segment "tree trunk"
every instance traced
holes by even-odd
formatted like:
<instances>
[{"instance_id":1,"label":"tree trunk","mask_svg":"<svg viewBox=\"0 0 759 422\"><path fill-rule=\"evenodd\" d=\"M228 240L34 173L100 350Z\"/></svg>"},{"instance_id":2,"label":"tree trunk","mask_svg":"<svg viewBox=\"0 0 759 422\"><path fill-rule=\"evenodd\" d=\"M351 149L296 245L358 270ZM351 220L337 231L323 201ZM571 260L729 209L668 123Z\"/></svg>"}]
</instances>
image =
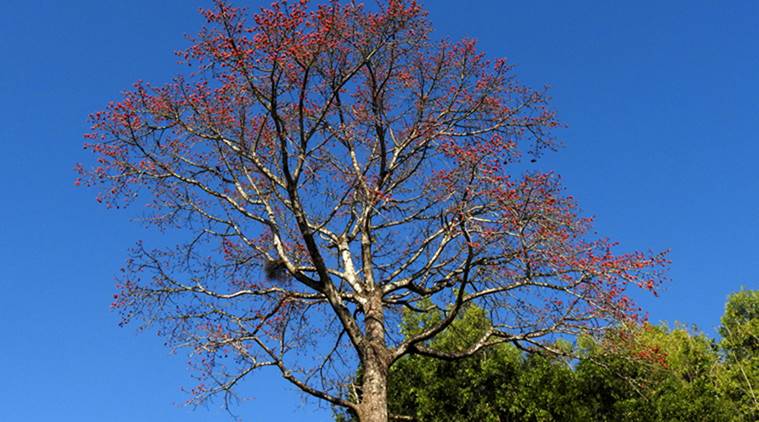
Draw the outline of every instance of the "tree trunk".
<instances>
[{"instance_id":1,"label":"tree trunk","mask_svg":"<svg viewBox=\"0 0 759 422\"><path fill-rule=\"evenodd\" d=\"M367 304L365 311L365 324L366 332L364 349L362 391L361 403L359 407L359 418L361 422L388 422L387 396L388 351L385 342L385 324L380 292L376 292Z\"/></svg>"}]
</instances>

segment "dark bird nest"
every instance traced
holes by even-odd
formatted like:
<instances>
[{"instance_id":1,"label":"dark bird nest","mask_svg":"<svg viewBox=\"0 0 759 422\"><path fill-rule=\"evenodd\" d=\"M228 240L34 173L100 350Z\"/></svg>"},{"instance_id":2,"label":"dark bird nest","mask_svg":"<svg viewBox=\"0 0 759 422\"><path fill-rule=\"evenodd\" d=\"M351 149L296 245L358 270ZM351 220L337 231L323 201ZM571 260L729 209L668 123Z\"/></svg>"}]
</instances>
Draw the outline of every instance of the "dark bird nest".
<instances>
[{"instance_id":1,"label":"dark bird nest","mask_svg":"<svg viewBox=\"0 0 759 422\"><path fill-rule=\"evenodd\" d=\"M285 264L283 260L278 259L276 260L268 260L264 263L263 268L265 275L269 280L284 281L288 278L288 271Z\"/></svg>"}]
</instances>

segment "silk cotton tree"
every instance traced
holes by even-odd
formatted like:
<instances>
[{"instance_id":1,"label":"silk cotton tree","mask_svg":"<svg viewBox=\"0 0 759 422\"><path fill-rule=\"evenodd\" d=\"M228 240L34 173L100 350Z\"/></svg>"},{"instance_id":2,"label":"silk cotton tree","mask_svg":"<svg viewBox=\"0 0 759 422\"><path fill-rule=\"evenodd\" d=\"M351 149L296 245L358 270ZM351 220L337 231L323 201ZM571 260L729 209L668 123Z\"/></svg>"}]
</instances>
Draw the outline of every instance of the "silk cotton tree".
<instances>
[{"instance_id":1,"label":"silk cotton tree","mask_svg":"<svg viewBox=\"0 0 759 422\"><path fill-rule=\"evenodd\" d=\"M94 113L86 147L95 153L97 164L80 167L81 183L100 186L98 201L114 207L136 204L148 206L144 221L163 230L173 246L156 250L139 243L125 264L113 306L128 320L155 327L174 346L189 347L198 382L190 400L202 401L218 394L229 397L243 379L254 378L257 369L273 368L303 392L354 412L363 421L381 421L405 415L387 415L387 370L402 356L414 354L454 360L507 341L525 350L548 349L556 338L591 332L611 323L635 317L638 310L624 292L630 286L653 290L660 281L665 259L659 254L613 253L615 245L590 232L590 219L579 217L573 198L564 194L555 174L517 171L519 160L536 159L545 148L552 148L556 121L543 93L518 84L505 60L488 61L472 41L433 41L424 11L414 1L392 0L366 6L355 2L278 2L254 14L217 0L204 14L207 24L180 55L188 70L162 87L140 82L102 112ZM487 311L493 325L466 349L453 353L433 349L429 344L471 303ZM434 308L445 317L408 339L399 334L399 315L405 311L424 312Z\"/></svg>"}]
</instances>

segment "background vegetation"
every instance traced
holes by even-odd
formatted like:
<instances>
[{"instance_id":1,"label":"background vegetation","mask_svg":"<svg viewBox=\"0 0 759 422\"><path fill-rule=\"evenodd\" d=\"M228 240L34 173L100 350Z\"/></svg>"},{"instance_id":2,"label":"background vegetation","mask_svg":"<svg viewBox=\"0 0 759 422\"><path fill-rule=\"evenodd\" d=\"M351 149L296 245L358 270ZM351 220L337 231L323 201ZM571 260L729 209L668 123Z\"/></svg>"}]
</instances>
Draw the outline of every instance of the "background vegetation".
<instances>
[{"instance_id":1,"label":"background vegetation","mask_svg":"<svg viewBox=\"0 0 759 422\"><path fill-rule=\"evenodd\" d=\"M510 344L504 344L462 361L454 362L415 356L403 358L391 369L389 393L391 414L410 416L420 421L759 421L756 392L759 379L759 290L744 290L729 296L721 323L719 340L713 339L691 327L646 324L609 330L602 339L580 338L575 345L558 339L553 347L537 353L526 353ZM488 316L479 308L469 307L450 329L429 345L445 352L465 349L489 324ZM433 312L407 312L403 322L404 335L412 335L441 317ZM338 414L339 421L353 420L352 415Z\"/></svg>"}]
</instances>

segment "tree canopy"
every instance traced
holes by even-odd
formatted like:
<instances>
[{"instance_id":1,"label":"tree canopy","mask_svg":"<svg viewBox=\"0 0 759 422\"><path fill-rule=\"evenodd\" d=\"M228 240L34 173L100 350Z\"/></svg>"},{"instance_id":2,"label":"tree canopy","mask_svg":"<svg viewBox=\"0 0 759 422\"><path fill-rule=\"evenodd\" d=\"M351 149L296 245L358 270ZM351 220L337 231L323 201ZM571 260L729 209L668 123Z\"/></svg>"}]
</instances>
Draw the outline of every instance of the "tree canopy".
<instances>
[{"instance_id":1,"label":"tree canopy","mask_svg":"<svg viewBox=\"0 0 759 422\"><path fill-rule=\"evenodd\" d=\"M453 360L508 343L527 350L551 348L556 336L585 334L612 322L636 319L639 310L626 294L628 287L655 290L667 261L660 253L618 252L614 242L598 236L553 172L519 171L518 160L555 146L553 131L558 124L544 92L520 85L506 59L489 60L473 40L441 41L432 38L425 12L413 0L391 0L369 7L356 2L278 1L254 14L219 0L203 13L208 22L181 56L189 68L161 87L141 81L103 111L95 113L87 147L96 154L96 164L81 167L82 182L102 187L98 199L111 207L142 203L151 210L143 221L166 231L172 245L163 249L139 243L125 266L115 305L126 318L157 327L173 345L191 347L200 379L193 393L199 402L218 393L230 395L241 380L268 366L306 393L359 413L367 421L386 421L387 371L405 355L424 355ZM447 351L426 346L472 304L486 311L491 325L463 350ZM402 336L394 328L404 309L438 308L441 318L412 336ZM345 384L360 364L363 378L353 385ZM357 394L342 396L343 388L353 389Z\"/></svg>"}]
</instances>

